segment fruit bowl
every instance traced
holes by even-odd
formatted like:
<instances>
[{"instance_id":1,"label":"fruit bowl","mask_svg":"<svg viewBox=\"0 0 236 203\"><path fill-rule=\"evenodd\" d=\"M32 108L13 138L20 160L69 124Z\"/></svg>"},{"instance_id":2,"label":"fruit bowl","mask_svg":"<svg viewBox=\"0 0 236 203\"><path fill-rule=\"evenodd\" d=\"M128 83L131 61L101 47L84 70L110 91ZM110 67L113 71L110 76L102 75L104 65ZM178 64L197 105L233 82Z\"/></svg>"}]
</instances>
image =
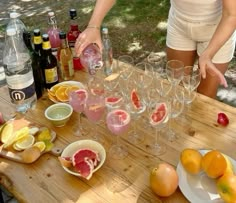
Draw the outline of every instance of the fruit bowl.
<instances>
[{"instance_id":1,"label":"fruit bowl","mask_svg":"<svg viewBox=\"0 0 236 203\"><path fill-rule=\"evenodd\" d=\"M101 167L104 163L106 158L106 152L103 146L99 143L95 141L91 140L79 140L68 145L63 151L60 158L58 159L61 161L60 159L66 159L71 158L71 162L74 162L73 158L75 154L82 150L90 150L97 153L99 160L96 165L96 166L93 167L91 171L87 177L83 176L81 173L76 171L73 166L67 166L61 162L64 170L69 173L76 176L81 177L88 179L90 179L93 173L100 169Z\"/></svg>"}]
</instances>

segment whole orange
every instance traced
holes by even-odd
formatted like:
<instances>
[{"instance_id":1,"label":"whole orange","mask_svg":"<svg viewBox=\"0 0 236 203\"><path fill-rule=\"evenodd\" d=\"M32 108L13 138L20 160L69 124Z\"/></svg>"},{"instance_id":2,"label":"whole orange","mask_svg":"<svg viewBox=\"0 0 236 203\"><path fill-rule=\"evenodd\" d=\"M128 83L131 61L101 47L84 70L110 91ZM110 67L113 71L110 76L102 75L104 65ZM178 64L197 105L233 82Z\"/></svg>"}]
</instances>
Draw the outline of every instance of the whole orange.
<instances>
[{"instance_id":1,"label":"whole orange","mask_svg":"<svg viewBox=\"0 0 236 203\"><path fill-rule=\"evenodd\" d=\"M217 191L223 200L227 203L236 203L236 175L228 173L227 173L218 179L216 184L217 186Z\"/></svg>"},{"instance_id":2,"label":"whole orange","mask_svg":"<svg viewBox=\"0 0 236 203\"><path fill-rule=\"evenodd\" d=\"M201 161L202 157L201 153L198 150L187 148L181 152L180 159L181 163L183 167L188 173L193 174L198 174L201 170Z\"/></svg>"},{"instance_id":3,"label":"whole orange","mask_svg":"<svg viewBox=\"0 0 236 203\"><path fill-rule=\"evenodd\" d=\"M202 157L201 164L201 166L204 171L208 176L208 177L213 178L217 178L223 175L227 167L227 163L223 155L217 150L212 150L208 152Z\"/></svg>"},{"instance_id":4,"label":"whole orange","mask_svg":"<svg viewBox=\"0 0 236 203\"><path fill-rule=\"evenodd\" d=\"M174 193L178 186L178 175L175 169L170 164L166 163L160 163L151 171L150 178L150 185L153 192L160 196L165 197L167 197Z\"/></svg>"}]
</instances>

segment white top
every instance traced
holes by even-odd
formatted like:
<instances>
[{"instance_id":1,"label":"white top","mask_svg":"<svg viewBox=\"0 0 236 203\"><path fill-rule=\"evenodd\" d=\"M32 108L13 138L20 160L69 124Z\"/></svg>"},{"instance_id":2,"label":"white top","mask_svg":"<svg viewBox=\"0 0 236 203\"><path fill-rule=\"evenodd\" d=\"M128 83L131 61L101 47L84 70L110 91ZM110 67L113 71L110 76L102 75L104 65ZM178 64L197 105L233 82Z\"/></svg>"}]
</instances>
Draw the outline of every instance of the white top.
<instances>
[{"instance_id":1,"label":"white top","mask_svg":"<svg viewBox=\"0 0 236 203\"><path fill-rule=\"evenodd\" d=\"M220 15L221 17L222 9L222 1L224 0L170 0L171 2L171 7L177 16L187 21L193 22L212 21L216 20Z\"/></svg>"}]
</instances>

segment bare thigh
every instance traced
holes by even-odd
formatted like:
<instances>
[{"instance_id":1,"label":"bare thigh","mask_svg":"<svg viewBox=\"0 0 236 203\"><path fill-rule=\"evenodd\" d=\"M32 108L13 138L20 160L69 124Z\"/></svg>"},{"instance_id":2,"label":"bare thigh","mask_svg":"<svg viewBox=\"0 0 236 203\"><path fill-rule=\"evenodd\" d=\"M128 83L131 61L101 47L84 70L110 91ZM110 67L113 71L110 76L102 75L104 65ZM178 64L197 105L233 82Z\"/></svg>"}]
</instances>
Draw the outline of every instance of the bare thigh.
<instances>
[{"instance_id":1,"label":"bare thigh","mask_svg":"<svg viewBox=\"0 0 236 203\"><path fill-rule=\"evenodd\" d=\"M207 72L206 79L201 79L201 82L197 89L199 93L203 94L207 96L215 99L216 97L217 92L219 85L219 80L217 76L210 74L212 73ZM223 75L226 71L228 67L229 63L225 63L223 64L214 64L218 70L220 70Z\"/></svg>"},{"instance_id":2,"label":"bare thigh","mask_svg":"<svg viewBox=\"0 0 236 203\"><path fill-rule=\"evenodd\" d=\"M183 51L177 50L167 47L166 50L167 55L167 59L168 61L171 60L179 60L183 62L185 66L189 66L193 65L195 61L197 56L197 52L195 50L191 51Z\"/></svg>"}]
</instances>

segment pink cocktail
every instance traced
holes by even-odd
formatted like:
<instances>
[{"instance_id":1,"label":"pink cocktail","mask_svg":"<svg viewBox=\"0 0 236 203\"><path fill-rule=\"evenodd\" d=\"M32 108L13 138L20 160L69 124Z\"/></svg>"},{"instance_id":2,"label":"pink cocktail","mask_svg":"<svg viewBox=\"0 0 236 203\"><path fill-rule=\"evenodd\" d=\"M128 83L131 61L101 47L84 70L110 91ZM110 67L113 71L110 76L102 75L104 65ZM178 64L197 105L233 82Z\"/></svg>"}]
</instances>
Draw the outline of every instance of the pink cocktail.
<instances>
[{"instance_id":1,"label":"pink cocktail","mask_svg":"<svg viewBox=\"0 0 236 203\"><path fill-rule=\"evenodd\" d=\"M113 110L107 114L106 121L108 129L115 135L116 135L117 140L116 144L115 144L111 147L109 152L111 156L115 159L121 159L125 158L128 154L128 152L119 142L119 136L126 132L128 130L130 122L130 117L129 113L123 110L119 109L114 109L116 110Z\"/></svg>"},{"instance_id":2,"label":"pink cocktail","mask_svg":"<svg viewBox=\"0 0 236 203\"><path fill-rule=\"evenodd\" d=\"M95 124L95 128L93 132L94 132L94 139L98 141L103 142L103 138L102 140L100 135L100 137L97 136L97 129L98 123L102 118L104 114L105 110L105 100L103 96L98 95L94 95L90 93L86 101L85 108L84 107L84 112L89 121L90 121Z\"/></svg>"},{"instance_id":3,"label":"pink cocktail","mask_svg":"<svg viewBox=\"0 0 236 203\"><path fill-rule=\"evenodd\" d=\"M76 136L81 136L86 134L87 133L86 131L82 126L81 117L82 113L84 110L85 103L87 99L88 95L87 91L84 89L78 89L80 90L73 91L69 93L69 103L72 107L75 112L79 113L79 128L76 133Z\"/></svg>"}]
</instances>

